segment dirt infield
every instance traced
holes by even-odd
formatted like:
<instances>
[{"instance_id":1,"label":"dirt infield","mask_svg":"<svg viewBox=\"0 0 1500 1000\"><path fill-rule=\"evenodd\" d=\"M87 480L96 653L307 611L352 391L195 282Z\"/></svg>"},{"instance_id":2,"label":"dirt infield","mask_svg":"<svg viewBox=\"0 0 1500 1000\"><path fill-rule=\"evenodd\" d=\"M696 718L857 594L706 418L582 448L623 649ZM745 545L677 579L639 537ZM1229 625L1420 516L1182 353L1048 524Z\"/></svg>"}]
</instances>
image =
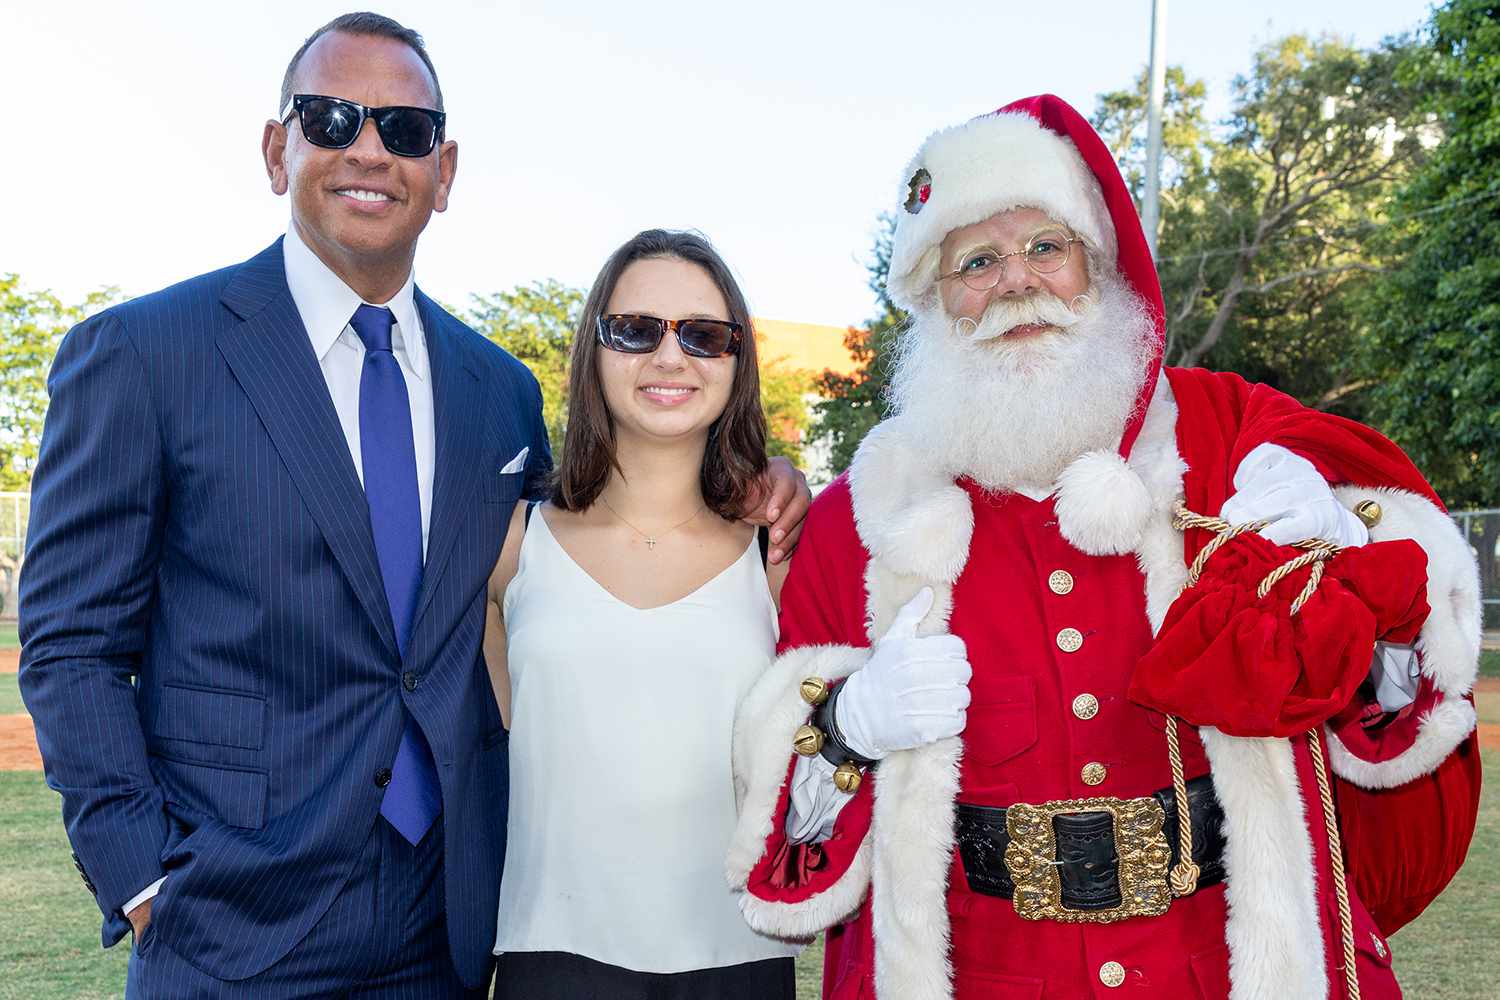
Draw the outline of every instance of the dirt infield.
<instances>
[{"instance_id":1,"label":"dirt infield","mask_svg":"<svg viewBox=\"0 0 1500 1000\"><path fill-rule=\"evenodd\" d=\"M20 649L0 649L0 673L18 673L20 654Z\"/></svg>"},{"instance_id":2,"label":"dirt infield","mask_svg":"<svg viewBox=\"0 0 1500 1000\"><path fill-rule=\"evenodd\" d=\"M30 717L24 714L0 715L0 771L40 771L42 766Z\"/></svg>"}]
</instances>

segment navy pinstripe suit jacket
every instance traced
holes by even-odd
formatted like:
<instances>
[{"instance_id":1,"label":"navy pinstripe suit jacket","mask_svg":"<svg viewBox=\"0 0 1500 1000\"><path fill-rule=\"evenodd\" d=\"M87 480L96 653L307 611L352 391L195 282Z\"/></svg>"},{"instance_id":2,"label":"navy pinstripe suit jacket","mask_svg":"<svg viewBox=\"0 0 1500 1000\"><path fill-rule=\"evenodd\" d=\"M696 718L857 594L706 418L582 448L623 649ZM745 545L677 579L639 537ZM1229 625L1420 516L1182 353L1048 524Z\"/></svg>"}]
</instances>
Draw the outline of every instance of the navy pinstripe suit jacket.
<instances>
[{"instance_id":1,"label":"navy pinstripe suit jacket","mask_svg":"<svg viewBox=\"0 0 1500 1000\"><path fill-rule=\"evenodd\" d=\"M298 942L338 893L376 820L383 791L373 777L394 759L407 707L431 743L442 782L447 904L452 955L466 983L486 976L494 935L507 803L506 741L481 655L485 585L517 498L536 490L550 462L537 381L523 365L416 292L432 365L436 454L428 553L415 624L405 660L398 653L361 487L319 365L286 284L280 240L251 260L104 311L67 334L49 377L51 401L34 481L27 554L21 580L22 691L77 860L104 914L103 941L110 946L129 928L119 908L135 893L167 874L152 911L159 939L216 977L238 980L266 969ZM529 446L528 470L502 476L500 468Z\"/></svg>"}]
</instances>

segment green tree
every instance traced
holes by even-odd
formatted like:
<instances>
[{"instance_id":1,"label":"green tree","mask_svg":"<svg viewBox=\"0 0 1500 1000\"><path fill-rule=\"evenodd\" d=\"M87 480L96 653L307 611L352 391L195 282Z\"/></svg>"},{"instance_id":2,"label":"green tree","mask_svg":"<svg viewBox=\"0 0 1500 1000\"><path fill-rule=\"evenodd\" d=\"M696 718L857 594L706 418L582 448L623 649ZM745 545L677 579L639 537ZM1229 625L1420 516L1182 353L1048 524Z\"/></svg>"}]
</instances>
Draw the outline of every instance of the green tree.
<instances>
[{"instance_id":1,"label":"green tree","mask_svg":"<svg viewBox=\"0 0 1500 1000\"><path fill-rule=\"evenodd\" d=\"M66 305L48 290L25 290L17 274L0 274L0 490L28 490L39 448L47 401L46 378L63 335L77 322L120 298L118 290L111 287L89 294L81 304Z\"/></svg>"},{"instance_id":2,"label":"green tree","mask_svg":"<svg viewBox=\"0 0 1500 1000\"><path fill-rule=\"evenodd\" d=\"M1206 84L1200 79L1189 79L1181 66L1167 66L1164 76L1160 202L1170 209L1176 200L1202 189L1213 142L1205 115ZM1099 95L1091 122L1112 152L1139 207L1145 186L1149 81L1147 68L1143 68L1131 88Z\"/></svg>"},{"instance_id":3,"label":"green tree","mask_svg":"<svg viewBox=\"0 0 1500 1000\"><path fill-rule=\"evenodd\" d=\"M848 376L827 369L814 380L821 399L816 403L809 438L828 447L830 470L836 476L849 466L861 440L887 413L885 390L889 377L897 336L907 317L890 299L885 289L896 223L895 216L883 212L868 265L868 285L877 298L877 314L864 328L848 327L844 341L858 367Z\"/></svg>"},{"instance_id":4,"label":"green tree","mask_svg":"<svg viewBox=\"0 0 1500 1000\"><path fill-rule=\"evenodd\" d=\"M474 295L466 319L473 328L526 364L539 381L543 399L543 411L551 448L555 459L561 456L567 417L568 362L573 338L585 298L585 291L548 279L490 295Z\"/></svg>"},{"instance_id":5,"label":"green tree","mask_svg":"<svg viewBox=\"0 0 1500 1000\"><path fill-rule=\"evenodd\" d=\"M1451 506L1500 506L1500 101L1500 4L1478 0L1453 0L1434 11L1420 45L1401 66L1401 83L1421 97L1421 110L1431 116L1443 139L1395 200L1399 224L1385 230L1382 249L1389 255L1391 271L1367 299L1364 314L1372 328L1362 360L1365 374L1373 382L1371 414L1407 451Z\"/></svg>"},{"instance_id":6,"label":"green tree","mask_svg":"<svg viewBox=\"0 0 1500 1000\"><path fill-rule=\"evenodd\" d=\"M1336 39L1292 35L1264 46L1254 54L1251 71L1234 82L1234 104L1222 136L1206 142L1202 172L1183 171L1164 199L1159 265L1167 307L1169 363L1229 369L1276 386L1313 406L1360 415L1358 393L1369 384L1356 376L1352 362L1361 330L1355 311L1359 294L1382 270L1368 244L1372 228L1384 220L1390 195L1424 157L1415 96L1396 75L1413 42L1396 38L1366 52Z\"/></svg>"},{"instance_id":7,"label":"green tree","mask_svg":"<svg viewBox=\"0 0 1500 1000\"><path fill-rule=\"evenodd\" d=\"M767 455L784 457L800 468L805 462L803 447L812 422L807 397L814 391L815 381L813 375L788 367L782 358L760 357L759 362L759 376L761 400L768 426Z\"/></svg>"},{"instance_id":8,"label":"green tree","mask_svg":"<svg viewBox=\"0 0 1500 1000\"><path fill-rule=\"evenodd\" d=\"M121 297L113 287L92 293L79 305L66 305L49 291L26 290L15 273L0 276L0 491L28 491L39 449L47 403L46 379L62 337L71 326ZM12 589L23 558L20 546L0 545L0 612ZM21 535L24 524L12 524L12 504L6 504L0 511L5 535Z\"/></svg>"}]
</instances>

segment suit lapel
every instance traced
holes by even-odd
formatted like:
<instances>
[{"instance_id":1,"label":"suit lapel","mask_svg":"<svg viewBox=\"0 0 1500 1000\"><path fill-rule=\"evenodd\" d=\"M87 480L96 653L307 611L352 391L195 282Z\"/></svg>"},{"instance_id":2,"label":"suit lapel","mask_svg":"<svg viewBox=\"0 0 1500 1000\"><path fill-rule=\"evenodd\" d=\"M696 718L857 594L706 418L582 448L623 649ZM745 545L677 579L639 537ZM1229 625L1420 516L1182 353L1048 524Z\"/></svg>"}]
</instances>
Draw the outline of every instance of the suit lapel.
<instances>
[{"instance_id":1,"label":"suit lapel","mask_svg":"<svg viewBox=\"0 0 1500 1000\"><path fill-rule=\"evenodd\" d=\"M466 518L472 517L472 497L480 481L481 463L480 449L484 409L479 379L448 316L418 289L415 297L426 340L433 379L435 462L432 507L430 514L428 550L413 626L414 635L433 597Z\"/></svg>"},{"instance_id":2,"label":"suit lapel","mask_svg":"<svg viewBox=\"0 0 1500 1000\"><path fill-rule=\"evenodd\" d=\"M244 321L220 334L217 341L220 351L257 412L312 515L358 599L392 653L397 647L369 522L368 506L323 375L286 282L280 241L241 267L223 294L222 301Z\"/></svg>"}]
</instances>

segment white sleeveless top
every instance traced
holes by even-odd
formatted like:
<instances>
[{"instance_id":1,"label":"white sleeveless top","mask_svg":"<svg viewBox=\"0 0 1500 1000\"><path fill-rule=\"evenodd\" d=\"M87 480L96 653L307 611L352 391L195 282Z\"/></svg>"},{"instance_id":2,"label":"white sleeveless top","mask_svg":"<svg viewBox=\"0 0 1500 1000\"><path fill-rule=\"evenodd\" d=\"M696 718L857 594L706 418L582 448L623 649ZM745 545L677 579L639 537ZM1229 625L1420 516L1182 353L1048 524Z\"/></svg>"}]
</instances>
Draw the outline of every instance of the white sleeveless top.
<instances>
[{"instance_id":1,"label":"white sleeveless top","mask_svg":"<svg viewBox=\"0 0 1500 1000\"><path fill-rule=\"evenodd\" d=\"M800 947L758 935L747 926L726 884L725 859L736 817L731 771L732 723L737 700L772 661L778 626L757 544L753 541L738 561L688 596L662 607L639 611L614 597L571 559L536 509L522 539L518 570L503 599L512 701L508 837L495 952L563 951L640 972L667 973L721 967L796 954Z\"/></svg>"}]
</instances>

